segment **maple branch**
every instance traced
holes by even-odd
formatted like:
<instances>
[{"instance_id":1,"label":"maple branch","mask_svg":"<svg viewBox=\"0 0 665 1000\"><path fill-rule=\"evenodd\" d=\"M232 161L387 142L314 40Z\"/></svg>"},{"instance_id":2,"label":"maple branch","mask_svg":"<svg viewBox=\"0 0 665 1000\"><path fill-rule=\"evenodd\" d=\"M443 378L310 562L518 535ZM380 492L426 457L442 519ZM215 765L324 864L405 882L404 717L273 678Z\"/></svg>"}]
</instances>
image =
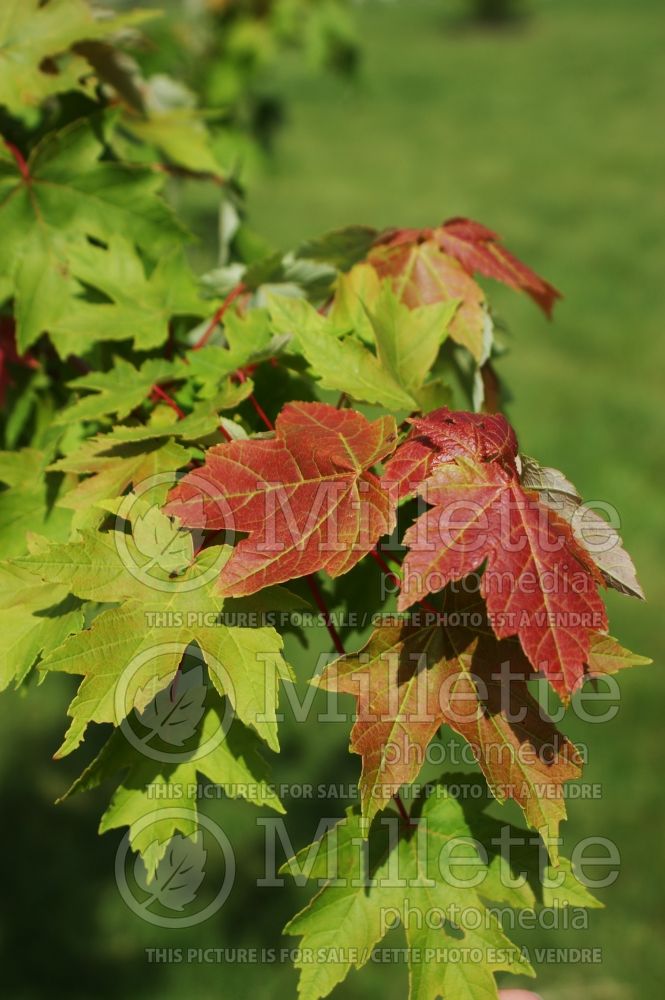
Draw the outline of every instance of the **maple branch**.
<instances>
[{"instance_id":1,"label":"maple branch","mask_svg":"<svg viewBox=\"0 0 665 1000\"><path fill-rule=\"evenodd\" d=\"M319 587L318 582L314 574L310 574L305 579L318 609L324 617L325 624L336 650L340 656L345 656L345 648L338 632L332 621L330 614Z\"/></svg>"},{"instance_id":2,"label":"maple branch","mask_svg":"<svg viewBox=\"0 0 665 1000\"><path fill-rule=\"evenodd\" d=\"M214 313L208 325L202 335L193 346L193 350L201 349L209 340L216 327L223 317L225 313L234 300L245 291L245 285L240 281L229 293L222 303Z\"/></svg>"}]
</instances>

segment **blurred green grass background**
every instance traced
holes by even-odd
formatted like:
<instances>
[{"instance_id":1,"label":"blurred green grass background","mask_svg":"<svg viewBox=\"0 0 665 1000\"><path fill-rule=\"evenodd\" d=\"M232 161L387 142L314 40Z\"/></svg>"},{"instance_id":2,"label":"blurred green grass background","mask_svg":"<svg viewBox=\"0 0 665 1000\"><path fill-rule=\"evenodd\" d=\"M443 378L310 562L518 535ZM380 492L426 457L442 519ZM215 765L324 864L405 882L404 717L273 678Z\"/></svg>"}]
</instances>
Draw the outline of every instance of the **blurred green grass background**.
<instances>
[{"instance_id":1,"label":"blurred green grass background","mask_svg":"<svg viewBox=\"0 0 665 1000\"><path fill-rule=\"evenodd\" d=\"M620 710L612 723L591 727L571 718L568 732L591 747L585 780L603 784L600 800L570 802L565 844L596 834L614 839L622 855L621 878L600 895L608 908L591 914L588 932L524 932L519 939L530 945L602 946L601 965L543 964L536 987L546 1000L643 1000L662 991L665 912L660 885L663 866L662 741L663 579L660 571L665 533L662 431L665 307L663 292L665 13L659 0L556 1L529 4L530 16L500 28L479 28L459 17L460 6L435 0L368 0L357 8L365 59L360 81L353 85L311 76L287 60L273 84L285 96L290 115L269 170L252 182L249 205L254 226L284 248L320 231L353 221L381 225L428 225L451 215L469 215L498 230L510 248L559 287L565 296L549 325L529 302L492 285L489 291L496 310L511 326L511 351L499 367L514 397L508 406L524 451L564 470L588 499L610 500L621 512L624 540L636 561L648 604L609 597L612 632L633 649L654 657L655 665L622 676ZM214 803L207 811L222 821L238 853L238 883L219 916L193 931L163 931L142 923L124 908L113 879L113 859L119 835L96 836L97 820L110 789L52 807L81 763L49 763L62 731L69 688L66 678L52 678L28 700L9 693L0 700L3 893L5 914L0 929L3 994L13 998L72 997L295 997L296 976L286 965L147 963L145 947L270 947L280 942L276 930L308 897L304 889L260 890L252 885L264 861L254 808L241 802ZM357 761L345 754L349 726L299 726L292 721L285 726L284 753L273 765L277 781L349 781L358 777ZM353 975L335 993L341 998L405 996L406 969L374 966ZM320 814L341 814L344 802L289 802L288 826L296 848L313 838ZM326 638L309 635L310 648L289 644L303 684Z\"/></svg>"}]
</instances>

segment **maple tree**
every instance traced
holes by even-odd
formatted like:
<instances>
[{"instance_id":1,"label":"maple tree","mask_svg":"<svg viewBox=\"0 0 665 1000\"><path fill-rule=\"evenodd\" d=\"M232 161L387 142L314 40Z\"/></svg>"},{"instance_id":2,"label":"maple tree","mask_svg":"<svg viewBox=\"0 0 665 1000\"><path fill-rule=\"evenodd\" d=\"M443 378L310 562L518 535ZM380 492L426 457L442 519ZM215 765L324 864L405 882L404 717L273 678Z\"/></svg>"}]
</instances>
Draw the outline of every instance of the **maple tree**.
<instances>
[{"instance_id":1,"label":"maple tree","mask_svg":"<svg viewBox=\"0 0 665 1000\"><path fill-rule=\"evenodd\" d=\"M565 705L586 680L649 662L611 637L602 588L643 599L636 572L615 527L585 503L564 474L520 453L517 433L501 411L500 359L484 278L528 295L549 317L561 293L506 249L495 233L471 219L452 218L432 228L379 231L359 224L309 239L286 253L268 246L245 222L241 191L225 155L257 139L256 115L262 99L232 41L242 23L254 40L269 21L276 47L299 39L303 10L331 62L351 60L353 46L341 4L267 4L261 15L229 5L205 15L235 29L216 43L231 69L226 81L191 71L209 110L135 45L152 12L101 18L81 0L9 5L0 18L0 392L4 448L0 455L1 688L22 687L65 673L81 677L58 758L88 747L91 727L107 726L107 739L63 798L112 780L117 784L100 831L129 827L129 845L141 856L147 893L201 821L195 788L200 775L233 796L283 812L261 749L279 752L278 695L293 678L282 635L293 612L316 604L338 657L312 678L316 687L356 698L349 750L361 757L360 802L315 844L286 862L286 870L320 881L320 892L285 928L315 950L339 947L346 956L301 963L300 996L322 998L367 958L386 932L386 913L403 922L409 944L411 996L460 1000L496 995L495 971L534 971L502 930L490 907L597 906L558 847L567 784L582 774L583 758L536 698L534 681L544 677ZM374 630L358 652L347 652L320 584L376 563L398 594L377 600ZM213 186L221 201L218 267L199 275L186 254L192 237L173 209L168 185L183 177ZM442 778L409 794L443 725L467 741L481 774ZM533 833L507 826L485 811L489 801L515 800ZM504 859L495 842L503 828L527 845L518 859ZM482 875L482 889L451 881L455 868ZM440 914L432 927L408 923L412 909ZM521 887L505 886L504 865L527 872ZM452 943L461 939L480 959L454 959ZM457 908L479 911L482 928L463 925ZM177 34L169 21L159 29L168 54ZM190 788L175 814L168 804L177 787ZM481 800L452 795L452 780ZM542 876L549 871L563 876L555 889Z\"/></svg>"}]
</instances>

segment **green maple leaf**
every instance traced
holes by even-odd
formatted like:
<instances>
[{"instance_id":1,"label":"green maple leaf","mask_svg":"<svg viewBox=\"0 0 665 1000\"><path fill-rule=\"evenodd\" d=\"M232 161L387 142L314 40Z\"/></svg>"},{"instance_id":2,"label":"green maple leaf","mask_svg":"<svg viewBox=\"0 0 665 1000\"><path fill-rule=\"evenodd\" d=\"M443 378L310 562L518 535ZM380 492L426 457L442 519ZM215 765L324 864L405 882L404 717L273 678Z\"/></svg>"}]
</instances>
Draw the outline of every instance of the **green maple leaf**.
<instances>
[{"instance_id":1,"label":"green maple leaf","mask_svg":"<svg viewBox=\"0 0 665 1000\"><path fill-rule=\"evenodd\" d=\"M109 301L93 302L81 296L72 299L69 309L49 326L49 334L60 355L83 354L97 341L119 341L132 339L136 350L149 350L167 341L170 318L179 315L201 315L206 309L198 293L196 281L186 262L182 247L176 247L161 256L151 273L147 275L143 263L131 242L119 235L109 239L107 247L103 248L88 243L70 246L67 251L67 261L71 273L81 285L81 292L88 286L102 292Z\"/></svg>"},{"instance_id":2,"label":"green maple leaf","mask_svg":"<svg viewBox=\"0 0 665 1000\"><path fill-rule=\"evenodd\" d=\"M260 743L256 736L239 722L233 721L221 740L216 738L224 713L220 697L213 691L208 691L204 714L197 728L196 739L201 747L212 742L212 748L200 756L192 751L190 758L167 763L143 755L126 738L122 731L116 729L98 755L64 795L65 800L74 793L92 789L121 772L126 772L101 819L100 833L128 825L131 847L142 855L149 877L153 875L171 837L178 832L186 836L196 833L198 816L197 793L201 776L222 787L229 797L243 796L257 806L267 805L281 814L285 810L269 784L269 770L259 751ZM174 816L173 803L178 805L178 814Z\"/></svg>"},{"instance_id":3,"label":"green maple leaf","mask_svg":"<svg viewBox=\"0 0 665 1000\"><path fill-rule=\"evenodd\" d=\"M138 367L119 357L115 359L113 368L106 372L93 371L69 382L69 387L86 393L57 417L57 423L71 423L88 420L97 420L113 414L120 420L126 417L149 397L152 388L165 382L182 380L185 376L175 364L164 359L150 359Z\"/></svg>"},{"instance_id":4,"label":"green maple leaf","mask_svg":"<svg viewBox=\"0 0 665 1000\"><path fill-rule=\"evenodd\" d=\"M423 306L411 309L398 299L388 283L384 283L379 296L370 314L377 347L377 354L383 366L408 393L417 399L437 358L442 343L448 334L448 328L459 307L459 301L453 300L430 306Z\"/></svg>"},{"instance_id":5,"label":"green maple leaf","mask_svg":"<svg viewBox=\"0 0 665 1000\"><path fill-rule=\"evenodd\" d=\"M187 442L198 441L216 432L222 422L218 411L235 408L251 393L253 386L251 380L236 384L228 378L219 380L208 364L201 365L201 381L210 377L210 396L194 403L189 414L181 418L170 405L159 405L154 408L145 423L118 424L117 420L125 418L150 398L154 387L171 382L181 382L188 378L199 379L187 365L160 359L149 359L138 368L121 358L116 358L113 368L106 372L91 372L68 383L69 387L85 393L58 414L54 421L56 425L74 425L83 421L101 421L115 414L112 430L84 442L80 447L86 458L123 444L134 444L171 438Z\"/></svg>"},{"instance_id":6,"label":"green maple leaf","mask_svg":"<svg viewBox=\"0 0 665 1000\"><path fill-rule=\"evenodd\" d=\"M279 344L275 343L271 331L267 310L256 308L249 310L243 317L233 310L226 314L223 329L223 344L209 344L198 350L190 350L181 363L183 372L203 388L203 395L209 397L218 392L221 384L233 373L250 363L256 363L269 357L277 351Z\"/></svg>"},{"instance_id":7,"label":"green maple leaf","mask_svg":"<svg viewBox=\"0 0 665 1000\"><path fill-rule=\"evenodd\" d=\"M340 273L335 283L333 299L328 316L336 329L353 330L358 338L370 346L375 344L375 334L370 314L374 309L381 292L381 281L375 270L367 263L355 265L348 273Z\"/></svg>"},{"instance_id":8,"label":"green maple leaf","mask_svg":"<svg viewBox=\"0 0 665 1000\"><path fill-rule=\"evenodd\" d=\"M457 774L436 785L427 786L414 805L409 825L394 816L375 822L366 841L368 823L353 809L316 844L304 849L280 869L299 878L319 881L320 890L308 905L285 926L285 933L301 937L299 997L306 1000L327 996L352 968L360 968L369 960L373 949L396 920L403 924L408 942L410 1000L475 1000L496 997L495 971L534 975L530 965L501 929L495 908L533 909L538 902L546 906L598 906L563 858L558 874L559 887L549 889L550 868L540 872L541 852L536 837L492 819L484 811L488 802L473 794L481 790L477 778ZM502 828L514 839L510 855L501 854ZM460 798L453 797L453 785Z\"/></svg>"},{"instance_id":9,"label":"green maple leaf","mask_svg":"<svg viewBox=\"0 0 665 1000\"><path fill-rule=\"evenodd\" d=\"M141 96L141 108L135 110L128 107L122 119L122 129L140 141L161 151L170 161L191 171L219 175L220 165L213 151L210 132L206 126L203 112L196 107L196 96L179 81L161 73L144 80L136 79Z\"/></svg>"},{"instance_id":10,"label":"green maple leaf","mask_svg":"<svg viewBox=\"0 0 665 1000\"><path fill-rule=\"evenodd\" d=\"M598 633L594 633L591 638L591 642L586 673L590 677L614 674L623 669L651 664L653 659L632 652L619 644L617 640L611 636Z\"/></svg>"},{"instance_id":11,"label":"green maple leaf","mask_svg":"<svg viewBox=\"0 0 665 1000\"><path fill-rule=\"evenodd\" d=\"M109 448L119 444L170 438L186 441L197 441L213 434L220 427L220 419L215 405L209 401L194 406L190 414L180 420L170 406L159 406L154 409L147 424L117 425L109 434L96 436L98 442L106 441Z\"/></svg>"},{"instance_id":12,"label":"green maple leaf","mask_svg":"<svg viewBox=\"0 0 665 1000\"><path fill-rule=\"evenodd\" d=\"M70 50L78 42L110 38L124 28L141 23L156 16L154 12L137 10L119 17L95 18L89 4L81 0L51 0L47 5L38 0L5 0L0 15L0 102L13 114L29 123L35 122L40 103L52 95L74 89L85 90L80 79L90 70L86 61ZM51 62L51 67L44 67L47 60Z\"/></svg>"},{"instance_id":13,"label":"green maple leaf","mask_svg":"<svg viewBox=\"0 0 665 1000\"><path fill-rule=\"evenodd\" d=\"M276 712L279 682L292 677L283 657L281 636L271 627L246 628L224 623L222 599L211 593L210 583L231 551L219 546L207 548L194 559L191 536L174 530L168 518L154 510L151 519L151 542L155 533L163 540L163 546L149 545L147 553L120 528L107 532L87 532L71 543L52 546L20 560L18 564L49 584L65 584L76 597L101 602L118 602L118 606L101 613L88 629L72 636L40 662L40 670L81 674L84 678L69 711L73 721L58 755L68 754L80 744L89 721L119 724L132 708L143 709L174 676L189 646L195 642L207 663L212 684L229 698L238 717L256 730L272 749L278 749ZM135 503L126 515L143 541L145 509ZM169 568L190 563L175 579Z\"/></svg>"},{"instance_id":14,"label":"green maple leaf","mask_svg":"<svg viewBox=\"0 0 665 1000\"><path fill-rule=\"evenodd\" d=\"M336 390L345 393L356 400L380 404L390 410L412 410L418 408L416 400L406 391L373 353L358 340L350 336L345 338L304 299L273 295L270 299L269 308L273 329L276 333L292 336L294 349L302 353L323 388Z\"/></svg>"},{"instance_id":15,"label":"green maple leaf","mask_svg":"<svg viewBox=\"0 0 665 1000\"><path fill-rule=\"evenodd\" d=\"M270 311L273 328L279 333L292 335L294 348L300 349L323 387L345 392L354 399L383 405L390 409L420 409L428 393L427 380L459 305L456 300L411 309L398 300L387 281L381 285L371 268L362 265L349 274L341 276L330 316L325 318L303 299L271 296Z\"/></svg>"},{"instance_id":16,"label":"green maple leaf","mask_svg":"<svg viewBox=\"0 0 665 1000\"><path fill-rule=\"evenodd\" d=\"M188 170L216 175L220 175L220 165L211 147L211 135L205 124L202 115L193 109L182 108L163 112L150 111L145 118L127 115L122 120L123 127L132 135L147 144L156 147L171 161Z\"/></svg>"},{"instance_id":17,"label":"green maple leaf","mask_svg":"<svg viewBox=\"0 0 665 1000\"><path fill-rule=\"evenodd\" d=\"M94 452L99 453L120 445L171 439L187 442L198 442L216 433L222 425L233 437L246 437L241 425L219 415L219 410L236 407L254 387L250 379L244 383L236 385L227 380L220 392L211 399L207 399L195 404L187 416L180 418L169 405L156 406L145 425L137 423L114 426L113 431L95 436Z\"/></svg>"},{"instance_id":18,"label":"green maple leaf","mask_svg":"<svg viewBox=\"0 0 665 1000\"><path fill-rule=\"evenodd\" d=\"M319 236L306 241L299 246L296 252L298 257L309 259L330 264L339 269L345 271L364 258L371 247L377 235L377 231L369 227L360 225L351 225L339 229L333 230Z\"/></svg>"},{"instance_id":19,"label":"green maple leaf","mask_svg":"<svg viewBox=\"0 0 665 1000\"><path fill-rule=\"evenodd\" d=\"M78 512L80 518L74 523L83 524L87 515L94 517L95 513L91 508L104 501L121 496L131 484L136 489L141 483L163 475L163 485L149 495L155 500L163 499L175 480L175 471L187 465L190 460L190 451L171 440L163 441L161 437L144 440L123 442L112 439L112 435L101 435L87 440L73 453L55 462L50 468L56 471L62 471L87 476L61 496L59 502L60 506Z\"/></svg>"},{"instance_id":20,"label":"green maple leaf","mask_svg":"<svg viewBox=\"0 0 665 1000\"><path fill-rule=\"evenodd\" d=\"M181 241L184 235L164 202L156 195L163 180L152 171L99 160L103 149L86 119L44 137L31 152L24 174L9 151L0 145L0 223L4 235L0 251L0 271L9 277L14 297L18 349L23 352L44 332L57 325L80 305L80 286L71 269L90 247L90 237L105 244L120 232L144 249L152 260L173 247L174 240Z\"/></svg>"},{"instance_id":21,"label":"green maple leaf","mask_svg":"<svg viewBox=\"0 0 665 1000\"><path fill-rule=\"evenodd\" d=\"M158 508L149 503L141 505L139 501L138 513L132 518L132 541L139 553L147 558L149 562L171 573L184 571L193 558L192 536L189 532L180 530L174 519L165 517ZM124 498L113 504L115 513L122 509Z\"/></svg>"},{"instance_id":22,"label":"green maple leaf","mask_svg":"<svg viewBox=\"0 0 665 1000\"><path fill-rule=\"evenodd\" d=\"M56 502L67 484L61 481L61 477L48 472L50 456L46 452L35 449L23 449L15 452L0 452L0 482L7 484L8 488L0 492L0 539L3 557L10 558L24 552L27 547L26 534L33 532L55 539L62 539L68 537L72 514L58 506Z\"/></svg>"},{"instance_id":23,"label":"green maple leaf","mask_svg":"<svg viewBox=\"0 0 665 1000\"><path fill-rule=\"evenodd\" d=\"M482 289L457 260L446 254L432 241L415 241L400 248L395 256L390 249L380 245L371 250L368 259L381 277L391 276L395 293L408 305L412 307L439 301L455 300L461 302L450 327L450 338L467 348L480 366L489 356L493 341L493 324Z\"/></svg>"},{"instance_id":24,"label":"green maple leaf","mask_svg":"<svg viewBox=\"0 0 665 1000\"><path fill-rule=\"evenodd\" d=\"M8 564L1 564L0 569L0 582L3 595L0 599L0 690L4 690L14 680L18 686L24 680L40 656L46 655L64 641L69 634L79 631L83 625L82 602L70 595L67 587L42 583L26 571Z\"/></svg>"}]
</instances>

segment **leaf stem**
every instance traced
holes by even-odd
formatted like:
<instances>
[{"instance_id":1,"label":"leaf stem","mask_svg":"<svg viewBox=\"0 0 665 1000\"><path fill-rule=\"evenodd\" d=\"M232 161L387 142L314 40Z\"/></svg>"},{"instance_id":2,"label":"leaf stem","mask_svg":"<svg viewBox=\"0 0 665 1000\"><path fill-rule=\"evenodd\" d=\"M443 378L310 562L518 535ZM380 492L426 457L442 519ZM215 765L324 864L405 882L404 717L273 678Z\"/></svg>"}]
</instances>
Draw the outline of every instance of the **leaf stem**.
<instances>
[{"instance_id":1,"label":"leaf stem","mask_svg":"<svg viewBox=\"0 0 665 1000\"><path fill-rule=\"evenodd\" d=\"M28 164L24 156L18 147L6 139L3 138L4 145L9 151L15 159L18 168L23 178L27 183L31 183L31 177L29 171Z\"/></svg>"},{"instance_id":2,"label":"leaf stem","mask_svg":"<svg viewBox=\"0 0 665 1000\"><path fill-rule=\"evenodd\" d=\"M274 431L274 425L263 409L254 395L255 394L250 394L248 400L253 407L260 418L268 429ZM235 374L235 376L241 384L247 381L247 376L243 369L238 369Z\"/></svg>"},{"instance_id":3,"label":"leaf stem","mask_svg":"<svg viewBox=\"0 0 665 1000\"><path fill-rule=\"evenodd\" d=\"M378 564L389 579L401 589L401 579L398 574L392 571L377 547L368 553ZM438 616L439 612L433 605L428 602L421 600L419 603L425 611Z\"/></svg>"},{"instance_id":4,"label":"leaf stem","mask_svg":"<svg viewBox=\"0 0 665 1000\"><path fill-rule=\"evenodd\" d=\"M159 385L154 385L151 390L151 397L153 400L157 398L162 400L167 405L176 413L179 419L183 419L185 417L185 413L166 391L164 391Z\"/></svg>"},{"instance_id":5,"label":"leaf stem","mask_svg":"<svg viewBox=\"0 0 665 1000\"><path fill-rule=\"evenodd\" d=\"M369 554L377 563L391 582L392 582L401 588L401 580L399 576L391 570L387 563L377 548L374 548Z\"/></svg>"},{"instance_id":6,"label":"leaf stem","mask_svg":"<svg viewBox=\"0 0 665 1000\"><path fill-rule=\"evenodd\" d=\"M218 308L213 315L208 325L202 335L193 346L193 350L198 350L205 346L220 321L229 307L245 290L244 284L240 282L232 289Z\"/></svg>"},{"instance_id":7,"label":"leaf stem","mask_svg":"<svg viewBox=\"0 0 665 1000\"><path fill-rule=\"evenodd\" d=\"M338 632L332 621L330 614L322 594L317 580L314 574L310 574L305 579L317 607L323 616L325 624L336 650L340 656L345 656L345 648Z\"/></svg>"},{"instance_id":8,"label":"leaf stem","mask_svg":"<svg viewBox=\"0 0 665 1000\"><path fill-rule=\"evenodd\" d=\"M397 807L399 812L402 819L406 825L411 825L411 819L410 815L405 806L398 791L393 795L393 799Z\"/></svg>"}]
</instances>

